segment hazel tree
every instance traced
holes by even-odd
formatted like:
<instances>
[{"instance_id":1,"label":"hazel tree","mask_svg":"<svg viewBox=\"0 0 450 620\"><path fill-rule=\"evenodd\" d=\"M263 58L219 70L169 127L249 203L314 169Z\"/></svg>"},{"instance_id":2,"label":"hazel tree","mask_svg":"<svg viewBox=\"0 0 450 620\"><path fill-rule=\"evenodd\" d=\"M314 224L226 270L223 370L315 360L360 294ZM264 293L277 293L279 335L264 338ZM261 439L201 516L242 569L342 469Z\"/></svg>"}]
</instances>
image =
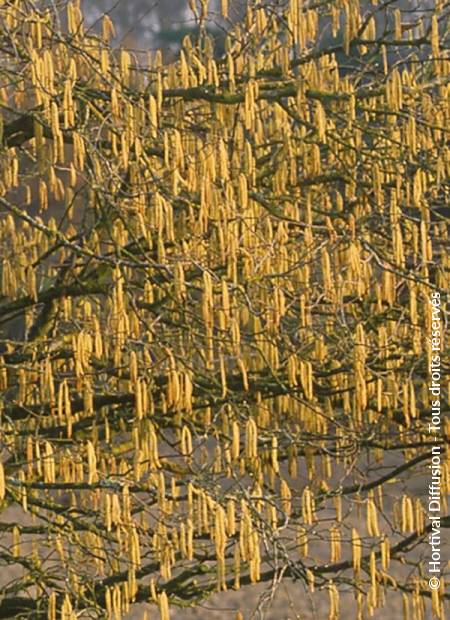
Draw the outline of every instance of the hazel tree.
<instances>
[{"instance_id":1,"label":"hazel tree","mask_svg":"<svg viewBox=\"0 0 450 620\"><path fill-rule=\"evenodd\" d=\"M369 617L394 598L401 599L405 618L445 618L447 566L443 560L439 590L428 588L429 537L433 530L427 504L430 458L439 454L442 540L450 522L447 501L449 486L449 365L445 293L449 288L449 107L448 5L438 0L415 12L412 3L376 0L360 6L359 0L249 2L245 20L227 32L224 55L218 57L205 27L208 0L188 2L199 27L198 39L185 38L176 61L166 65L158 51L142 57L109 44L115 27L106 15L99 32L85 27L80 3L57 4L28 0L0 1L0 418L1 422L0 523L2 582L0 617L28 619L124 618L136 603L150 603L150 616L168 620L172 609L196 606L213 594L265 583L271 596L284 580L294 581L299 591L329 598L329 620L340 618L340 595L353 592L355 618ZM433 435L430 367L438 353L442 379L440 401L442 422ZM441 299L440 338L430 341L436 318L430 299ZM321 24L329 24L334 40L324 45Z\"/></svg>"}]
</instances>

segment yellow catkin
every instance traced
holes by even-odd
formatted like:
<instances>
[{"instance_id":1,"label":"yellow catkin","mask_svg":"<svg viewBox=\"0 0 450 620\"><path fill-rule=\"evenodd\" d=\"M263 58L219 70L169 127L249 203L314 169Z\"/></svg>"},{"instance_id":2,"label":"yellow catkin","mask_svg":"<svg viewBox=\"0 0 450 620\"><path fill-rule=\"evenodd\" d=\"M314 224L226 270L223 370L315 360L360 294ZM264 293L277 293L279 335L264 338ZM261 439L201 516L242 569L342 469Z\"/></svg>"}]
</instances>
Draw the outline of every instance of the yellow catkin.
<instances>
[{"instance_id":1,"label":"yellow catkin","mask_svg":"<svg viewBox=\"0 0 450 620\"><path fill-rule=\"evenodd\" d=\"M221 0L221 13L223 18L226 19L228 18L228 12L229 8L228 4L228 0Z\"/></svg>"},{"instance_id":2,"label":"yellow catkin","mask_svg":"<svg viewBox=\"0 0 450 620\"><path fill-rule=\"evenodd\" d=\"M137 356L135 350L130 353L129 368L130 378L130 382L133 386L137 381L138 377L138 363Z\"/></svg>"},{"instance_id":3,"label":"yellow catkin","mask_svg":"<svg viewBox=\"0 0 450 620\"><path fill-rule=\"evenodd\" d=\"M361 567L362 549L361 544L361 540L357 531L354 527L352 530L351 542L352 544L352 562L354 571L356 575L359 575Z\"/></svg>"},{"instance_id":4,"label":"yellow catkin","mask_svg":"<svg viewBox=\"0 0 450 620\"><path fill-rule=\"evenodd\" d=\"M20 555L20 530L18 526L14 526L13 528L12 535L12 556L17 559Z\"/></svg>"},{"instance_id":5,"label":"yellow catkin","mask_svg":"<svg viewBox=\"0 0 450 620\"><path fill-rule=\"evenodd\" d=\"M310 487L305 487L302 496L302 514L305 525L312 525L314 520L314 501Z\"/></svg>"},{"instance_id":6,"label":"yellow catkin","mask_svg":"<svg viewBox=\"0 0 450 620\"><path fill-rule=\"evenodd\" d=\"M328 587L330 603L329 620L339 620L339 592L335 584L331 582Z\"/></svg>"},{"instance_id":7,"label":"yellow catkin","mask_svg":"<svg viewBox=\"0 0 450 620\"><path fill-rule=\"evenodd\" d=\"M438 58L439 54L439 25L438 16L434 13L431 18L431 38L430 36L431 42L432 54L434 58Z\"/></svg>"},{"instance_id":8,"label":"yellow catkin","mask_svg":"<svg viewBox=\"0 0 450 620\"><path fill-rule=\"evenodd\" d=\"M158 595L154 578L151 578L150 581L149 585L150 595L150 601L156 603L158 602Z\"/></svg>"},{"instance_id":9,"label":"yellow catkin","mask_svg":"<svg viewBox=\"0 0 450 620\"><path fill-rule=\"evenodd\" d=\"M220 371L222 388L222 392L221 394L222 398L225 398L227 394L227 380L226 373L225 356L222 354L220 354Z\"/></svg>"},{"instance_id":10,"label":"yellow catkin","mask_svg":"<svg viewBox=\"0 0 450 620\"><path fill-rule=\"evenodd\" d=\"M190 430L187 426L184 426L182 430L181 437L181 452L183 456L187 457L192 454L192 438Z\"/></svg>"},{"instance_id":11,"label":"yellow catkin","mask_svg":"<svg viewBox=\"0 0 450 620\"><path fill-rule=\"evenodd\" d=\"M341 538L340 529L334 525L330 530L331 538L330 540L331 544L330 560L332 563L337 562L341 559Z\"/></svg>"},{"instance_id":12,"label":"yellow catkin","mask_svg":"<svg viewBox=\"0 0 450 620\"><path fill-rule=\"evenodd\" d=\"M192 521L189 517L187 520L186 533L186 543L187 559L192 561L194 556L194 526Z\"/></svg>"},{"instance_id":13,"label":"yellow catkin","mask_svg":"<svg viewBox=\"0 0 450 620\"><path fill-rule=\"evenodd\" d=\"M410 615L410 607L408 595L405 593L403 593L402 598L403 618L403 620L410 620L411 616Z\"/></svg>"},{"instance_id":14,"label":"yellow catkin","mask_svg":"<svg viewBox=\"0 0 450 620\"><path fill-rule=\"evenodd\" d=\"M242 375L242 379L244 391L248 392L249 390L249 386L247 370L245 364L245 363L240 357L237 362Z\"/></svg>"},{"instance_id":15,"label":"yellow catkin","mask_svg":"<svg viewBox=\"0 0 450 620\"><path fill-rule=\"evenodd\" d=\"M44 482L54 483L56 480L54 453L52 445L46 441L44 445L45 450L44 453L43 463L44 467L43 469L44 477Z\"/></svg>"},{"instance_id":16,"label":"yellow catkin","mask_svg":"<svg viewBox=\"0 0 450 620\"><path fill-rule=\"evenodd\" d=\"M215 511L215 528L214 533L217 562L217 586L219 591L226 589L225 549L227 541L226 528L226 515L224 509L218 504Z\"/></svg>"},{"instance_id":17,"label":"yellow catkin","mask_svg":"<svg viewBox=\"0 0 450 620\"><path fill-rule=\"evenodd\" d=\"M370 497L367 502L367 529L370 536L378 536L380 535L378 523L378 519L376 506L374 500Z\"/></svg>"},{"instance_id":18,"label":"yellow catkin","mask_svg":"<svg viewBox=\"0 0 450 620\"><path fill-rule=\"evenodd\" d=\"M435 589L432 589L431 593L432 611L435 616L440 620L444 620L444 617L441 603L439 590Z\"/></svg>"},{"instance_id":19,"label":"yellow catkin","mask_svg":"<svg viewBox=\"0 0 450 620\"><path fill-rule=\"evenodd\" d=\"M232 429L231 452L231 457L233 461L238 461L240 454L240 427L238 421L232 421Z\"/></svg>"},{"instance_id":20,"label":"yellow catkin","mask_svg":"<svg viewBox=\"0 0 450 620\"><path fill-rule=\"evenodd\" d=\"M339 495L338 496L334 498L334 503L336 514L336 521L339 523L343 522L342 521L342 497L343 496Z\"/></svg>"},{"instance_id":21,"label":"yellow catkin","mask_svg":"<svg viewBox=\"0 0 450 620\"><path fill-rule=\"evenodd\" d=\"M395 39L399 40L402 38L402 34L401 13L400 9L395 9L394 12L394 35Z\"/></svg>"},{"instance_id":22,"label":"yellow catkin","mask_svg":"<svg viewBox=\"0 0 450 620\"><path fill-rule=\"evenodd\" d=\"M47 620L56 620L57 605L57 601L56 594L53 590L48 597L47 610Z\"/></svg>"},{"instance_id":23,"label":"yellow catkin","mask_svg":"<svg viewBox=\"0 0 450 620\"><path fill-rule=\"evenodd\" d=\"M235 502L232 498L227 501L226 514L226 529L228 536L234 536L236 532L236 521Z\"/></svg>"},{"instance_id":24,"label":"yellow catkin","mask_svg":"<svg viewBox=\"0 0 450 620\"><path fill-rule=\"evenodd\" d=\"M48 193L47 186L44 180L40 179L39 184L39 202L40 210L45 211L43 210L47 210L48 206Z\"/></svg>"},{"instance_id":25,"label":"yellow catkin","mask_svg":"<svg viewBox=\"0 0 450 620\"><path fill-rule=\"evenodd\" d=\"M105 524L107 532L110 532L112 528L112 524L111 503L111 499L109 494L106 494L104 500L104 504Z\"/></svg>"},{"instance_id":26,"label":"yellow catkin","mask_svg":"<svg viewBox=\"0 0 450 620\"><path fill-rule=\"evenodd\" d=\"M306 569L306 576L309 589L311 593L314 593L315 589L315 577L314 572L309 569Z\"/></svg>"},{"instance_id":27,"label":"yellow catkin","mask_svg":"<svg viewBox=\"0 0 450 620\"><path fill-rule=\"evenodd\" d=\"M111 36L115 36L116 34L114 25L112 21L109 16L105 14L102 21L102 38L104 42L104 43L108 44Z\"/></svg>"},{"instance_id":28,"label":"yellow catkin","mask_svg":"<svg viewBox=\"0 0 450 620\"><path fill-rule=\"evenodd\" d=\"M303 557L308 557L308 540L307 531L303 526L298 526L297 534L296 537L298 545L299 550L299 554Z\"/></svg>"},{"instance_id":29,"label":"yellow catkin","mask_svg":"<svg viewBox=\"0 0 450 620\"><path fill-rule=\"evenodd\" d=\"M167 595L165 591L164 591L159 594L158 598L160 614L161 620L170 620L169 605Z\"/></svg>"},{"instance_id":30,"label":"yellow catkin","mask_svg":"<svg viewBox=\"0 0 450 620\"><path fill-rule=\"evenodd\" d=\"M246 428L246 440L245 447L246 457L250 462L258 457L257 448L258 433L256 424L253 418L251 418L247 421Z\"/></svg>"},{"instance_id":31,"label":"yellow catkin","mask_svg":"<svg viewBox=\"0 0 450 620\"><path fill-rule=\"evenodd\" d=\"M92 484L93 482L97 480L97 459L94 446L93 446L92 442L88 440L86 444L87 459L88 471L88 484Z\"/></svg>"},{"instance_id":32,"label":"yellow catkin","mask_svg":"<svg viewBox=\"0 0 450 620\"><path fill-rule=\"evenodd\" d=\"M384 536L381 542L381 565L383 570L386 571L388 570L390 562L390 545L389 540L387 536Z\"/></svg>"},{"instance_id":33,"label":"yellow catkin","mask_svg":"<svg viewBox=\"0 0 450 620\"><path fill-rule=\"evenodd\" d=\"M234 589L240 589L241 562L241 558L240 545L235 543L234 550L233 560L234 580Z\"/></svg>"},{"instance_id":34,"label":"yellow catkin","mask_svg":"<svg viewBox=\"0 0 450 620\"><path fill-rule=\"evenodd\" d=\"M2 500L5 498L6 494L5 476L4 467L2 463L0 461L0 500Z\"/></svg>"},{"instance_id":35,"label":"yellow catkin","mask_svg":"<svg viewBox=\"0 0 450 620\"><path fill-rule=\"evenodd\" d=\"M281 505L283 510L287 516L290 516L292 511L292 504L291 506L292 495L291 491L287 482L283 479L280 485Z\"/></svg>"},{"instance_id":36,"label":"yellow catkin","mask_svg":"<svg viewBox=\"0 0 450 620\"><path fill-rule=\"evenodd\" d=\"M21 493L22 507L24 512L28 512L28 498L27 489L25 485L26 477L26 475L24 471L20 471L18 477L22 484Z\"/></svg>"}]
</instances>

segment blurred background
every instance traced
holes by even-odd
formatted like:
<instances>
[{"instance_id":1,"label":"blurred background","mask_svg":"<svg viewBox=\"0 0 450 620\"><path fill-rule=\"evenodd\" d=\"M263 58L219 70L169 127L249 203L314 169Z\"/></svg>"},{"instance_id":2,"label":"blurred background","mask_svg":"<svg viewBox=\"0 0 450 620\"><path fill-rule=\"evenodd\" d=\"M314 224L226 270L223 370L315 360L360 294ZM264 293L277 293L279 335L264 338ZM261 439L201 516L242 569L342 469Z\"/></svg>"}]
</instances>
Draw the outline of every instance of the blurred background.
<instances>
[{"instance_id":1,"label":"blurred background","mask_svg":"<svg viewBox=\"0 0 450 620\"><path fill-rule=\"evenodd\" d=\"M103 14L108 14L116 27L117 35L114 41L115 45L137 50L152 50L161 49L167 59L173 57L179 49L184 36L195 33L198 28L193 14L189 7L188 0L81 0L81 6L87 22L95 31L99 28ZM209 7L209 16L207 28L216 40L216 52L220 54L223 47L224 34L231 24L242 20L245 14L247 0L229 0L229 19L225 20L221 17L220 0L210 0Z\"/></svg>"}]
</instances>

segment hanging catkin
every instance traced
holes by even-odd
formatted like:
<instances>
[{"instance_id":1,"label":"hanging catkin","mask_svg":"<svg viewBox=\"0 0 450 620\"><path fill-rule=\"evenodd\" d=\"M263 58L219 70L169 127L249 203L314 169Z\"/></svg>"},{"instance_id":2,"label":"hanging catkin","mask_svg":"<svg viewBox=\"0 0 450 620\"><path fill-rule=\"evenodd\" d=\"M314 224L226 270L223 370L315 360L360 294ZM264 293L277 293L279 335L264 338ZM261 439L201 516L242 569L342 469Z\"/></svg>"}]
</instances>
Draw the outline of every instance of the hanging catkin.
<instances>
[{"instance_id":1,"label":"hanging catkin","mask_svg":"<svg viewBox=\"0 0 450 620\"><path fill-rule=\"evenodd\" d=\"M5 476L3 464L0 461L0 501L4 499L6 494Z\"/></svg>"},{"instance_id":2,"label":"hanging catkin","mask_svg":"<svg viewBox=\"0 0 450 620\"><path fill-rule=\"evenodd\" d=\"M351 537L352 549L352 558L353 568L356 576L358 576L360 572L361 566L362 551L361 542L360 536L355 528L353 528Z\"/></svg>"},{"instance_id":3,"label":"hanging catkin","mask_svg":"<svg viewBox=\"0 0 450 620\"><path fill-rule=\"evenodd\" d=\"M161 620L170 620L169 607L169 605L167 595L165 591L162 591L158 596L158 601Z\"/></svg>"}]
</instances>

